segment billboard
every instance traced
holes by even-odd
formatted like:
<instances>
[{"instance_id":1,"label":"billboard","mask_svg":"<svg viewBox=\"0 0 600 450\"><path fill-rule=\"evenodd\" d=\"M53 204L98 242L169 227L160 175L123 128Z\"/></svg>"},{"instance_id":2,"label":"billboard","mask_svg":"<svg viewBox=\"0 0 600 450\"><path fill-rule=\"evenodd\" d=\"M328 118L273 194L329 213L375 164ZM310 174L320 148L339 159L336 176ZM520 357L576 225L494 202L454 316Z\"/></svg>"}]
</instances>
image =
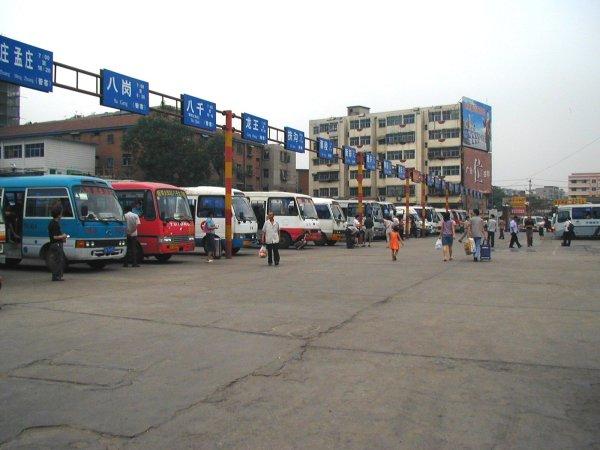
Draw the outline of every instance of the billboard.
<instances>
[{"instance_id":1,"label":"billboard","mask_svg":"<svg viewBox=\"0 0 600 450\"><path fill-rule=\"evenodd\" d=\"M463 96L461 104L462 126L462 145L484 151L491 151L491 136L492 116L491 107Z\"/></svg>"},{"instance_id":2,"label":"billboard","mask_svg":"<svg viewBox=\"0 0 600 450\"><path fill-rule=\"evenodd\" d=\"M484 193L491 193L492 187L492 160L491 153L466 147L463 150L463 166L462 181L465 188Z\"/></svg>"}]
</instances>

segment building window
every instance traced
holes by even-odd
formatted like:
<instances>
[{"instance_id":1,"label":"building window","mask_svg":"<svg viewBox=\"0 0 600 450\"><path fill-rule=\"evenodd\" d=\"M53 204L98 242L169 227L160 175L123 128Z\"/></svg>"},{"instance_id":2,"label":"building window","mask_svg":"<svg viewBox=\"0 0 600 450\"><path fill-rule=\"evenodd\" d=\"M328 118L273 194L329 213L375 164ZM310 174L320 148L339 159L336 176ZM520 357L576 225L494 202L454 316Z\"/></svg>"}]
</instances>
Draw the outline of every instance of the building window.
<instances>
[{"instance_id":1,"label":"building window","mask_svg":"<svg viewBox=\"0 0 600 450\"><path fill-rule=\"evenodd\" d=\"M442 120L442 112L440 111L436 111L434 112L429 112L429 122L440 121Z\"/></svg>"},{"instance_id":2,"label":"building window","mask_svg":"<svg viewBox=\"0 0 600 450\"><path fill-rule=\"evenodd\" d=\"M4 157L5 159L9 159L22 158L22 145L5 145L4 148Z\"/></svg>"},{"instance_id":3,"label":"building window","mask_svg":"<svg viewBox=\"0 0 600 450\"><path fill-rule=\"evenodd\" d=\"M314 197L318 197L319 195L319 191L318 189L314 189L313 191L313 195Z\"/></svg>"},{"instance_id":4,"label":"building window","mask_svg":"<svg viewBox=\"0 0 600 450\"><path fill-rule=\"evenodd\" d=\"M378 188L378 195L381 196L385 196L386 194L386 187L381 187L383 188Z\"/></svg>"},{"instance_id":5,"label":"building window","mask_svg":"<svg viewBox=\"0 0 600 450\"><path fill-rule=\"evenodd\" d=\"M246 154L247 158L251 158L253 154L252 151L252 147L248 146L247 149Z\"/></svg>"},{"instance_id":6,"label":"building window","mask_svg":"<svg viewBox=\"0 0 600 450\"><path fill-rule=\"evenodd\" d=\"M406 124L413 124L415 121L415 115L413 114L407 114L403 116L403 123Z\"/></svg>"},{"instance_id":7,"label":"building window","mask_svg":"<svg viewBox=\"0 0 600 450\"><path fill-rule=\"evenodd\" d=\"M397 197L402 195L401 193L402 189L400 189L404 186L387 186L386 189L386 195L389 196Z\"/></svg>"},{"instance_id":8,"label":"building window","mask_svg":"<svg viewBox=\"0 0 600 450\"><path fill-rule=\"evenodd\" d=\"M442 174L445 176L458 175L460 174L460 166L445 166L442 168L443 172Z\"/></svg>"},{"instance_id":9,"label":"building window","mask_svg":"<svg viewBox=\"0 0 600 450\"><path fill-rule=\"evenodd\" d=\"M441 174L441 166L429 166L429 176L440 176Z\"/></svg>"},{"instance_id":10,"label":"building window","mask_svg":"<svg viewBox=\"0 0 600 450\"><path fill-rule=\"evenodd\" d=\"M333 122L328 124L330 133L331 132L336 132L338 128L338 126L337 122Z\"/></svg>"},{"instance_id":11,"label":"building window","mask_svg":"<svg viewBox=\"0 0 600 450\"><path fill-rule=\"evenodd\" d=\"M371 187L363 187L363 196L368 197L372 196L371 195ZM356 187L351 187L350 190L350 196L354 197L358 196L358 188Z\"/></svg>"},{"instance_id":12,"label":"building window","mask_svg":"<svg viewBox=\"0 0 600 450\"><path fill-rule=\"evenodd\" d=\"M328 182L339 181L339 172L335 171L329 171L327 172L319 172L313 173L313 180L315 181Z\"/></svg>"},{"instance_id":13,"label":"building window","mask_svg":"<svg viewBox=\"0 0 600 450\"><path fill-rule=\"evenodd\" d=\"M268 148L264 148L263 151L263 160L269 160L270 156L270 152Z\"/></svg>"},{"instance_id":14,"label":"building window","mask_svg":"<svg viewBox=\"0 0 600 450\"><path fill-rule=\"evenodd\" d=\"M406 160L411 159L415 159L415 150L405 150L403 153L404 158L402 158Z\"/></svg>"},{"instance_id":15,"label":"building window","mask_svg":"<svg viewBox=\"0 0 600 450\"><path fill-rule=\"evenodd\" d=\"M252 176L253 174L253 166L251 165L247 165L246 168L246 175L248 176Z\"/></svg>"},{"instance_id":16,"label":"building window","mask_svg":"<svg viewBox=\"0 0 600 450\"><path fill-rule=\"evenodd\" d=\"M267 169L263 169L263 178L268 178L269 176L269 170Z\"/></svg>"},{"instance_id":17,"label":"building window","mask_svg":"<svg viewBox=\"0 0 600 450\"><path fill-rule=\"evenodd\" d=\"M370 128L371 126L371 119L369 118L363 118L365 119L360 119L360 128Z\"/></svg>"},{"instance_id":18,"label":"building window","mask_svg":"<svg viewBox=\"0 0 600 450\"><path fill-rule=\"evenodd\" d=\"M388 116L387 119L387 126L391 126L398 125L402 123L402 115L399 115L395 116Z\"/></svg>"},{"instance_id":19,"label":"building window","mask_svg":"<svg viewBox=\"0 0 600 450\"><path fill-rule=\"evenodd\" d=\"M329 188L321 188L317 191L319 196L324 197L329 197Z\"/></svg>"},{"instance_id":20,"label":"building window","mask_svg":"<svg viewBox=\"0 0 600 450\"><path fill-rule=\"evenodd\" d=\"M360 124L360 121L358 120L351 120L350 123L350 129L358 129Z\"/></svg>"},{"instance_id":21,"label":"building window","mask_svg":"<svg viewBox=\"0 0 600 450\"><path fill-rule=\"evenodd\" d=\"M338 195L338 188L330 188L329 196L332 197L337 197Z\"/></svg>"},{"instance_id":22,"label":"building window","mask_svg":"<svg viewBox=\"0 0 600 450\"><path fill-rule=\"evenodd\" d=\"M388 151L387 154L387 159L392 160L401 160L402 158L402 151Z\"/></svg>"},{"instance_id":23,"label":"building window","mask_svg":"<svg viewBox=\"0 0 600 450\"><path fill-rule=\"evenodd\" d=\"M105 167L109 169L112 169L114 166L114 158L112 157L107 157L105 163Z\"/></svg>"},{"instance_id":24,"label":"building window","mask_svg":"<svg viewBox=\"0 0 600 450\"><path fill-rule=\"evenodd\" d=\"M235 173L236 177L238 180L242 180L244 178L243 169L241 164L236 164L235 169Z\"/></svg>"},{"instance_id":25,"label":"building window","mask_svg":"<svg viewBox=\"0 0 600 450\"><path fill-rule=\"evenodd\" d=\"M380 119L378 119L378 126L379 128L383 128L386 127L386 119L384 118Z\"/></svg>"},{"instance_id":26,"label":"building window","mask_svg":"<svg viewBox=\"0 0 600 450\"><path fill-rule=\"evenodd\" d=\"M448 147L446 148L429 148L428 153L428 158L432 159L439 158L456 158L460 157L460 147Z\"/></svg>"},{"instance_id":27,"label":"building window","mask_svg":"<svg viewBox=\"0 0 600 450\"><path fill-rule=\"evenodd\" d=\"M350 146L358 146L360 141L359 138L360 137L350 137L349 142Z\"/></svg>"},{"instance_id":28,"label":"building window","mask_svg":"<svg viewBox=\"0 0 600 450\"><path fill-rule=\"evenodd\" d=\"M323 165L327 165L338 164L339 160L338 156L334 154L334 158L331 160L323 158L314 158L312 159L313 163L314 166Z\"/></svg>"},{"instance_id":29,"label":"building window","mask_svg":"<svg viewBox=\"0 0 600 450\"><path fill-rule=\"evenodd\" d=\"M358 171L356 170L351 170L349 173L350 180L351 179L356 179L358 174ZM365 171L367 170L363 171L363 178L367 179L371 177L371 171Z\"/></svg>"},{"instance_id":30,"label":"building window","mask_svg":"<svg viewBox=\"0 0 600 450\"><path fill-rule=\"evenodd\" d=\"M280 170L280 178L282 182L288 181L288 171L286 170Z\"/></svg>"},{"instance_id":31,"label":"building window","mask_svg":"<svg viewBox=\"0 0 600 450\"><path fill-rule=\"evenodd\" d=\"M378 138L378 145L386 145L386 138L384 137L382 138Z\"/></svg>"},{"instance_id":32,"label":"building window","mask_svg":"<svg viewBox=\"0 0 600 450\"><path fill-rule=\"evenodd\" d=\"M319 125L319 132L328 132L329 130L329 124L327 123L323 123Z\"/></svg>"},{"instance_id":33,"label":"building window","mask_svg":"<svg viewBox=\"0 0 600 450\"><path fill-rule=\"evenodd\" d=\"M34 143L30 144L25 144L25 158L40 157L44 157L44 143Z\"/></svg>"},{"instance_id":34,"label":"building window","mask_svg":"<svg viewBox=\"0 0 600 450\"><path fill-rule=\"evenodd\" d=\"M291 157L290 154L284 151L281 151L280 154L280 162L283 163L288 163L291 161Z\"/></svg>"},{"instance_id":35,"label":"building window","mask_svg":"<svg viewBox=\"0 0 600 450\"><path fill-rule=\"evenodd\" d=\"M132 165L132 154L128 153L123 153L122 158L122 166L126 167Z\"/></svg>"},{"instance_id":36,"label":"building window","mask_svg":"<svg viewBox=\"0 0 600 450\"><path fill-rule=\"evenodd\" d=\"M429 133L429 139L443 139L458 138L459 136L459 130L460 129L456 128L455 129L435 130L430 130Z\"/></svg>"},{"instance_id":37,"label":"building window","mask_svg":"<svg viewBox=\"0 0 600 450\"><path fill-rule=\"evenodd\" d=\"M331 140L333 147L338 147L338 138L332 138L329 140Z\"/></svg>"},{"instance_id":38,"label":"building window","mask_svg":"<svg viewBox=\"0 0 600 450\"><path fill-rule=\"evenodd\" d=\"M110 133L108 134L107 135L107 143L109 144L113 144L114 142L114 134Z\"/></svg>"},{"instance_id":39,"label":"building window","mask_svg":"<svg viewBox=\"0 0 600 450\"><path fill-rule=\"evenodd\" d=\"M234 145L235 149L237 155L243 155L243 146L241 143L237 142L236 142L232 145Z\"/></svg>"},{"instance_id":40,"label":"building window","mask_svg":"<svg viewBox=\"0 0 600 450\"><path fill-rule=\"evenodd\" d=\"M459 111L457 110L451 110L447 111L442 111L442 119L445 120L455 120L459 119Z\"/></svg>"},{"instance_id":41,"label":"building window","mask_svg":"<svg viewBox=\"0 0 600 450\"><path fill-rule=\"evenodd\" d=\"M409 142L415 142L415 132L403 132L399 133L391 133L386 135L386 140L388 145L399 144L403 144Z\"/></svg>"},{"instance_id":42,"label":"building window","mask_svg":"<svg viewBox=\"0 0 600 450\"><path fill-rule=\"evenodd\" d=\"M371 141L371 136L360 136L360 145L370 145Z\"/></svg>"},{"instance_id":43,"label":"building window","mask_svg":"<svg viewBox=\"0 0 600 450\"><path fill-rule=\"evenodd\" d=\"M315 135L319 133L319 126L314 126L313 129L313 134Z\"/></svg>"}]
</instances>

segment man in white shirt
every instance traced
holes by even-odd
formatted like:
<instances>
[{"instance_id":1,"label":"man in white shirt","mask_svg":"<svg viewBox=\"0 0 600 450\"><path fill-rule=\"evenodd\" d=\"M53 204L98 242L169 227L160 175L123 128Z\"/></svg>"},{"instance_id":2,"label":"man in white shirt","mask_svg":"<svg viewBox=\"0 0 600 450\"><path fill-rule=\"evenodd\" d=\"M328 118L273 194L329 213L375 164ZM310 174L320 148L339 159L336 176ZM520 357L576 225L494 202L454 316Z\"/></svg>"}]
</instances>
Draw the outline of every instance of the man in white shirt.
<instances>
[{"instance_id":1,"label":"man in white shirt","mask_svg":"<svg viewBox=\"0 0 600 450\"><path fill-rule=\"evenodd\" d=\"M519 249L520 247L521 249L521 245L518 240L518 226L517 222L518 218L519 217L515 216L511 220L509 226L509 230L511 234L511 238L509 246L509 248L514 248L514 247L515 242Z\"/></svg>"},{"instance_id":2,"label":"man in white shirt","mask_svg":"<svg viewBox=\"0 0 600 450\"><path fill-rule=\"evenodd\" d=\"M494 248L495 238L495 233L497 230L498 225L494 214L492 214L489 219L487 225L488 237L490 245L490 247Z\"/></svg>"},{"instance_id":3,"label":"man in white shirt","mask_svg":"<svg viewBox=\"0 0 600 450\"><path fill-rule=\"evenodd\" d=\"M140 224L140 220L138 215L132 211L132 207L129 205L125 207L126 214L124 215L126 223L127 241L127 251L123 266L127 268L130 262L133 267L139 267L137 252L138 248L137 237L138 235L137 228Z\"/></svg>"},{"instance_id":4,"label":"man in white shirt","mask_svg":"<svg viewBox=\"0 0 600 450\"><path fill-rule=\"evenodd\" d=\"M262 242L266 245L268 254L268 265L271 266L274 262L276 266L279 265L280 259L278 248L280 228L278 223L274 219L274 212L268 212L268 219L266 220L262 229Z\"/></svg>"}]
</instances>

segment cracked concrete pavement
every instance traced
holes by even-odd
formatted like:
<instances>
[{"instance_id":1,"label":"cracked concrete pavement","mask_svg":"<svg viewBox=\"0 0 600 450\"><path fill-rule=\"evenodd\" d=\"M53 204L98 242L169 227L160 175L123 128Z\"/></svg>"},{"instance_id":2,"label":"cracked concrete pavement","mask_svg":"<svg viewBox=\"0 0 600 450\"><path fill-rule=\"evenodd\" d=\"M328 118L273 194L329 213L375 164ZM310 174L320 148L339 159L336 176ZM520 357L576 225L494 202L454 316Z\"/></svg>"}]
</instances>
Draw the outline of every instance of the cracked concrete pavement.
<instances>
[{"instance_id":1,"label":"cracked concrete pavement","mask_svg":"<svg viewBox=\"0 0 600 450\"><path fill-rule=\"evenodd\" d=\"M409 241L393 264L384 245L348 250L341 246L282 252L282 266L268 267L251 252L209 265L198 255L179 256L167 264L148 263L137 270L111 266L97 273L81 266L67 273L65 283L55 284L39 264L1 271L6 283L0 296L0 448L278 448L600 448L600 285L596 279L600 265L600 241L576 241L569 249L536 237L534 250L509 251L501 240L492 262L474 263L458 250L456 261L444 264L431 239Z\"/></svg>"}]
</instances>

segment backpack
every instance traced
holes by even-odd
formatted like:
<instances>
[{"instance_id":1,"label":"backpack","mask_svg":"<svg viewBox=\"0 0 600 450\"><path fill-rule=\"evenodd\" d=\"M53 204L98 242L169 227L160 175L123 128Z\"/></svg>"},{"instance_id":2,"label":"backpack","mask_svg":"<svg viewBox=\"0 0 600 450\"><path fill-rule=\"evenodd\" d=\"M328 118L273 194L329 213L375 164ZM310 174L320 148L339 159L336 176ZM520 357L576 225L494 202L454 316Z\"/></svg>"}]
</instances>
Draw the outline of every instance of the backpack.
<instances>
[{"instance_id":1,"label":"backpack","mask_svg":"<svg viewBox=\"0 0 600 450\"><path fill-rule=\"evenodd\" d=\"M567 225L567 230L568 232L572 232L574 231L574 227L573 223L569 223L568 227Z\"/></svg>"}]
</instances>

